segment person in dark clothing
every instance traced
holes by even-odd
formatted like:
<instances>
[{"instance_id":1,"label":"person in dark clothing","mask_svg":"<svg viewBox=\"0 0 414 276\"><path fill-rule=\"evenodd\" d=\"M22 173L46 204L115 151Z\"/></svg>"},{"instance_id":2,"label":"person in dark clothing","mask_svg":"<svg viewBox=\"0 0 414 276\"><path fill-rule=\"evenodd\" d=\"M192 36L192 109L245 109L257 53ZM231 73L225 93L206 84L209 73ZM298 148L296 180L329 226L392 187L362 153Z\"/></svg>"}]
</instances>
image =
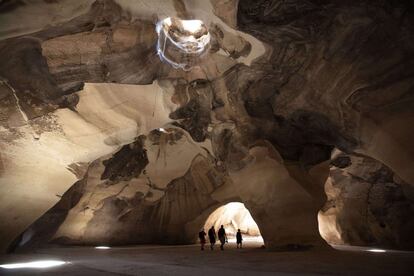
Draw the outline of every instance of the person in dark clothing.
<instances>
[{"instance_id":1,"label":"person in dark clothing","mask_svg":"<svg viewBox=\"0 0 414 276\"><path fill-rule=\"evenodd\" d=\"M199 237L201 246L201 250L204 250L204 246L206 242L206 234L203 228L202 231L199 232Z\"/></svg>"},{"instance_id":2,"label":"person in dark clothing","mask_svg":"<svg viewBox=\"0 0 414 276\"><path fill-rule=\"evenodd\" d=\"M242 239L243 241L242 236L240 229L238 229L236 236L237 248L242 248Z\"/></svg>"},{"instance_id":3,"label":"person in dark clothing","mask_svg":"<svg viewBox=\"0 0 414 276\"><path fill-rule=\"evenodd\" d=\"M221 244L220 247L221 250L224 250L224 245L227 241L227 238L225 230L223 225L221 225L221 227L218 232L218 237L220 241Z\"/></svg>"},{"instance_id":4,"label":"person in dark clothing","mask_svg":"<svg viewBox=\"0 0 414 276\"><path fill-rule=\"evenodd\" d=\"M216 240L216 233L213 225L209 230L208 233L210 243L210 247L212 251L213 250Z\"/></svg>"}]
</instances>

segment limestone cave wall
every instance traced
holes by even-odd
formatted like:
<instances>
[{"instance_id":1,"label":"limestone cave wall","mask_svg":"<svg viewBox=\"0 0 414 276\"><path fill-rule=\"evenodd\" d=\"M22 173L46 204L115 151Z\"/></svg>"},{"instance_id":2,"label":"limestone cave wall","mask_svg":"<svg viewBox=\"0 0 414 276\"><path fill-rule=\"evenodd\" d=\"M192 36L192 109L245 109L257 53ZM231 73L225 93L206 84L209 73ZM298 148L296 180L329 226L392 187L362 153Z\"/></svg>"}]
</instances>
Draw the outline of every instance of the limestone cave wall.
<instances>
[{"instance_id":1,"label":"limestone cave wall","mask_svg":"<svg viewBox=\"0 0 414 276\"><path fill-rule=\"evenodd\" d=\"M321 234L330 243L338 245L346 245L379 246L391 248L409 249L413 247L411 235L413 227L413 222L410 218L414 217L413 187L405 182L386 166L380 162L367 156L354 154L350 156L338 151L333 155L330 172L330 176L326 184L326 191L329 199L319 215L319 222Z\"/></svg>"}]
</instances>

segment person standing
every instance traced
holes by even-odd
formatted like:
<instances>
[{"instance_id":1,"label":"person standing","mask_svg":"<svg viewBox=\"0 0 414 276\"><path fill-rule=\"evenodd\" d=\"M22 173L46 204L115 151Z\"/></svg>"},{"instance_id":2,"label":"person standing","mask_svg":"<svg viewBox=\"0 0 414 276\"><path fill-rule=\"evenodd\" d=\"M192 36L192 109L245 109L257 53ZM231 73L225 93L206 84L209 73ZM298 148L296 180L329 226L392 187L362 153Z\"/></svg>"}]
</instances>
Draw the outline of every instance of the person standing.
<instances>
[{"instance_id":1,"label":"person standing","mask_svg":"<svg viewBox=\"0 0 414 276\"><path fill-rule=\"evenodd\" d=\"M208 233L209 240L210 242L210 247L212 251L214 248L214 247L216 240L216 233L213 225L209 230Z\"/></svg>"},{"instance_id":2,"label":"person standing","mask_svg":"<svg viewBox=\"0 0 414 276\"><path fill-rule=\"evenodd\" d=\"M242 239L243 241L242 236L240 229L238 229L236 236L237 249L238 248L242 248Z\"/></svg>"},{"instance_id":3,"label":"person standing","mask_svg":"<svg viewBox=\"0 0 414 276\"><path fill-rule=\"evenodd\" d=\"M199 232L199 237L201 246L201 250L204 250L204 246L206 242L206 234L203 228L202 231Z\"/></svg>"},{"instance_id":4,"label":"person standing","mask_svg":"<svg viewBox=\"0 0 414 276\"><path fill-rule=\"evenodd\" d=\"M221 225L221 227L218 232L218 237L220 241L221 244L220 247L221 250L224 250L224 245L227 241L227 238L225 230L223 225Z\"/></svg>"}]
</instances>

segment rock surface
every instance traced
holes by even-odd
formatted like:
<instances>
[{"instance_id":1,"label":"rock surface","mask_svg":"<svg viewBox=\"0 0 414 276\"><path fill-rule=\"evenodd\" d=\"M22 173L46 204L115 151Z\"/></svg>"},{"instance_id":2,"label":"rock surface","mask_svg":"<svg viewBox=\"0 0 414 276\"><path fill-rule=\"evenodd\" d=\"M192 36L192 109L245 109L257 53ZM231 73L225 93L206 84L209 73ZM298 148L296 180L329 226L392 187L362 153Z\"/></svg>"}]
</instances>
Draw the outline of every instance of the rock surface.
<instances>
[{"instance_id":1,"label":"rock surface","mask_svg":"<svg viewBox=\"0 0 414 276\"><path fill-rule=\"evenodd\" d=\"M131 144L123 146L118 152L101 158L91 163L83 179L79 181L67 192L63 195L61 200L26 231L20 239L18 246L33 246L48 242L71 244L110 244L114 245L136 243L165 243L172 244L193 242L196 236L193 228L201 228L207 214L202 213L213 206L217 206L218 202L211 193L224 184L225 177L215 166L205 152L194 152L189 164L184 163L178 164L181 168L174 168L175 157L165 155L175 151L168 148L177 148L187 151L191 146L191 138L179 129L171 129L169 134L154 130L149 136L139 136L137 140ZM175 170L156 176L150 171L158 165L165 170ZM154 153L158 156L154 161L151 157Z\"/></svg>"},{"instance_id":2,"label":"rock surface","mask_svg":"<svg viewBox=\"0 0 414 276\"><path fill-rule=\"evenodd\" d=\"M387 167L374 159L361 155L348 155L338 152L334 156L331 164L330 176L326 184L326 191L329 199L319 215L319 223L322 236L331 244L342 245L350 245L377 246L390 248L409 249L413 247L412 231L414 226L413 221L408 218L414 217L414 190L412 186L404 182Z\"/></svg>"}]
</instances>

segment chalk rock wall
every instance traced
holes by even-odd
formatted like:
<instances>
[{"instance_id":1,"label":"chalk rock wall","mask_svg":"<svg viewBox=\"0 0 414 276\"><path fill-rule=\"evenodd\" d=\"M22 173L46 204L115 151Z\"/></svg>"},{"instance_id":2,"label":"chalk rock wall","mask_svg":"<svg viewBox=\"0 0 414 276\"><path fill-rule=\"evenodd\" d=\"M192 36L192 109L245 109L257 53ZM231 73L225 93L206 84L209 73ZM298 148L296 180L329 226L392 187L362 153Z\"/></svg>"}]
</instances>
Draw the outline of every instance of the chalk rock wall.
<instances>
[{"instance_id":1,"label":"chalk rock wall","mask_svg":"<svg viewBox=\"0 0 414 276\"><path fill-rule=\"evenodd\" d=\"M218 201L211 194L226 182L225 176L215 165L210 156L203 152L193 151L188 163L184 162L174 165L176 152L169 150L171 147L188 154L192 141L181 129L170 129L168 133L153 131L147 136L139 136L135 142L124 146L117 152L103 157L91 163L84 177L73 185L62 197L60 201L40 218L15 242L14 246L29 248L49 243L98 245L103 244L112 245L146 243L166 243L173 244L194 242L199 225L204 219L198 219L205 210L217 205ZM151 173L153 169L158 170L158 176ZM168 170L165 174L159 174L160 170ZM155 153L156 159L151 159Z\"/></svg>"},{"instance_id":2,"label":"chalk rock wall","mask_svg":"<svg viewBox=\"0 0 414 276\"><path fill-rule=\"evenodd\" d=\"M412 219L414 215L414 188L402 180L386 166L374 159L363 155L348 155L337 151L331 163L330 176L326 184L326 191L329 199L319 215L321 235L329 242L333 244L346 245L379 246L391 248L409 249L413 247L413 241L411 234L414 230L414 223Z\"/></svg>"},{"instance_id":3,"label":"chalk rock wall","mask_svg":"<svg viewBox=\"0 0 414 276\"><path fill-rule=\"evenodd\" d=\"M250 101L250 113L257 116L273 116L284 122L291 117L296 117L293 123L306 124L306 134L315 133L320 141L315 141L315 137L307 137L302 143L302 148L313 155L329 152L323 145L333 145L346 152L356 150L382 162L388 166L407 182L414 183L413 172L412 144L406 143L413 138L413 131L407 127L413 118L413 59L414 47L413 12L412 5L402 1L393 2L383 1L349 1L341 3L336 1L287 1L270 0L256 1L240 0L238 10L238 25L240 29L253 35L269 45L272 49L267 61L258 62L256 71L264 72L252 88L256 95L261 95L262 102ZM285 141L278 137L277 143L283 156L288 159L296 159L301 150L286 152L291 146L292 139L305 138L304 135L282 135L289 138ZM328 120L336 126L336 131L324 124L323 129L317 129L316 124ZM313 112L316 120L310 121L306 117ZM338 132L346 136L337 137ZM293 116L299 112L303 116Z\"/></svg>"},{"instance_id":4,"label":"chalk rock wall","mask_svg":"<svg viewBox=\"0 0 414 276\"><path fill-rule=\"evenodd\" d=\"M269 149L264 146L252 149L251 153L252 159L247 167L236 174L227 172L223 166L198 143L194 142L189 134L179 128L167 128L163 131L155 130L146 136L139 136L135 142L124 146L118 152L103 157L91 163L83 179L77 182L63 195L61 200L15 240L9 250L29 249L50 243L86 245L112 245L150 243L181 244L195 242L198 232L215 209L231 201L245 202L257 222L269 248L287 244L308 244L323 243L317 232L317 221L314 214L321 208L312 197L295 179L300 179L299 170L287 169L276 156L268 157ZM312 172L305 176L315 180L320 172ZM328 168L324 163L319 170L323 173ZM259 230L249 229L250 234L259 234ZM270 182L276 178L280 179L276 184ZM176 158L177 154L181 156L179 164ZM297 204L298 197L302 201Z\"/></svg>"},{"instance_id":5,"label":"chalk rock wall","mask_svg":"<svg viewBox=\"0 0 414 276\"><path fill-rule=\"evenodd\" d=\"M32 119L25 120L24 113L16 103L16 99L11 88L5 84L6 97L4 103L10 103L6 110L10 111L2 122L0 146L1 156L0 178L1 188L1 209L2 225L0 229L5 246L44 213L59 201L61 197L75 182L83 177L89 163L104 155L109 154L119 149L122 145L132 142L136 137L153 129L166 125L172 121L168 116L176 106L170 99L168 88L155 83L150 85L140 86L113 84L95 84L87 83L82 90L77 93L79 100L76 109L58 109L45 115Z\"/></svg>"}]
</instances>

